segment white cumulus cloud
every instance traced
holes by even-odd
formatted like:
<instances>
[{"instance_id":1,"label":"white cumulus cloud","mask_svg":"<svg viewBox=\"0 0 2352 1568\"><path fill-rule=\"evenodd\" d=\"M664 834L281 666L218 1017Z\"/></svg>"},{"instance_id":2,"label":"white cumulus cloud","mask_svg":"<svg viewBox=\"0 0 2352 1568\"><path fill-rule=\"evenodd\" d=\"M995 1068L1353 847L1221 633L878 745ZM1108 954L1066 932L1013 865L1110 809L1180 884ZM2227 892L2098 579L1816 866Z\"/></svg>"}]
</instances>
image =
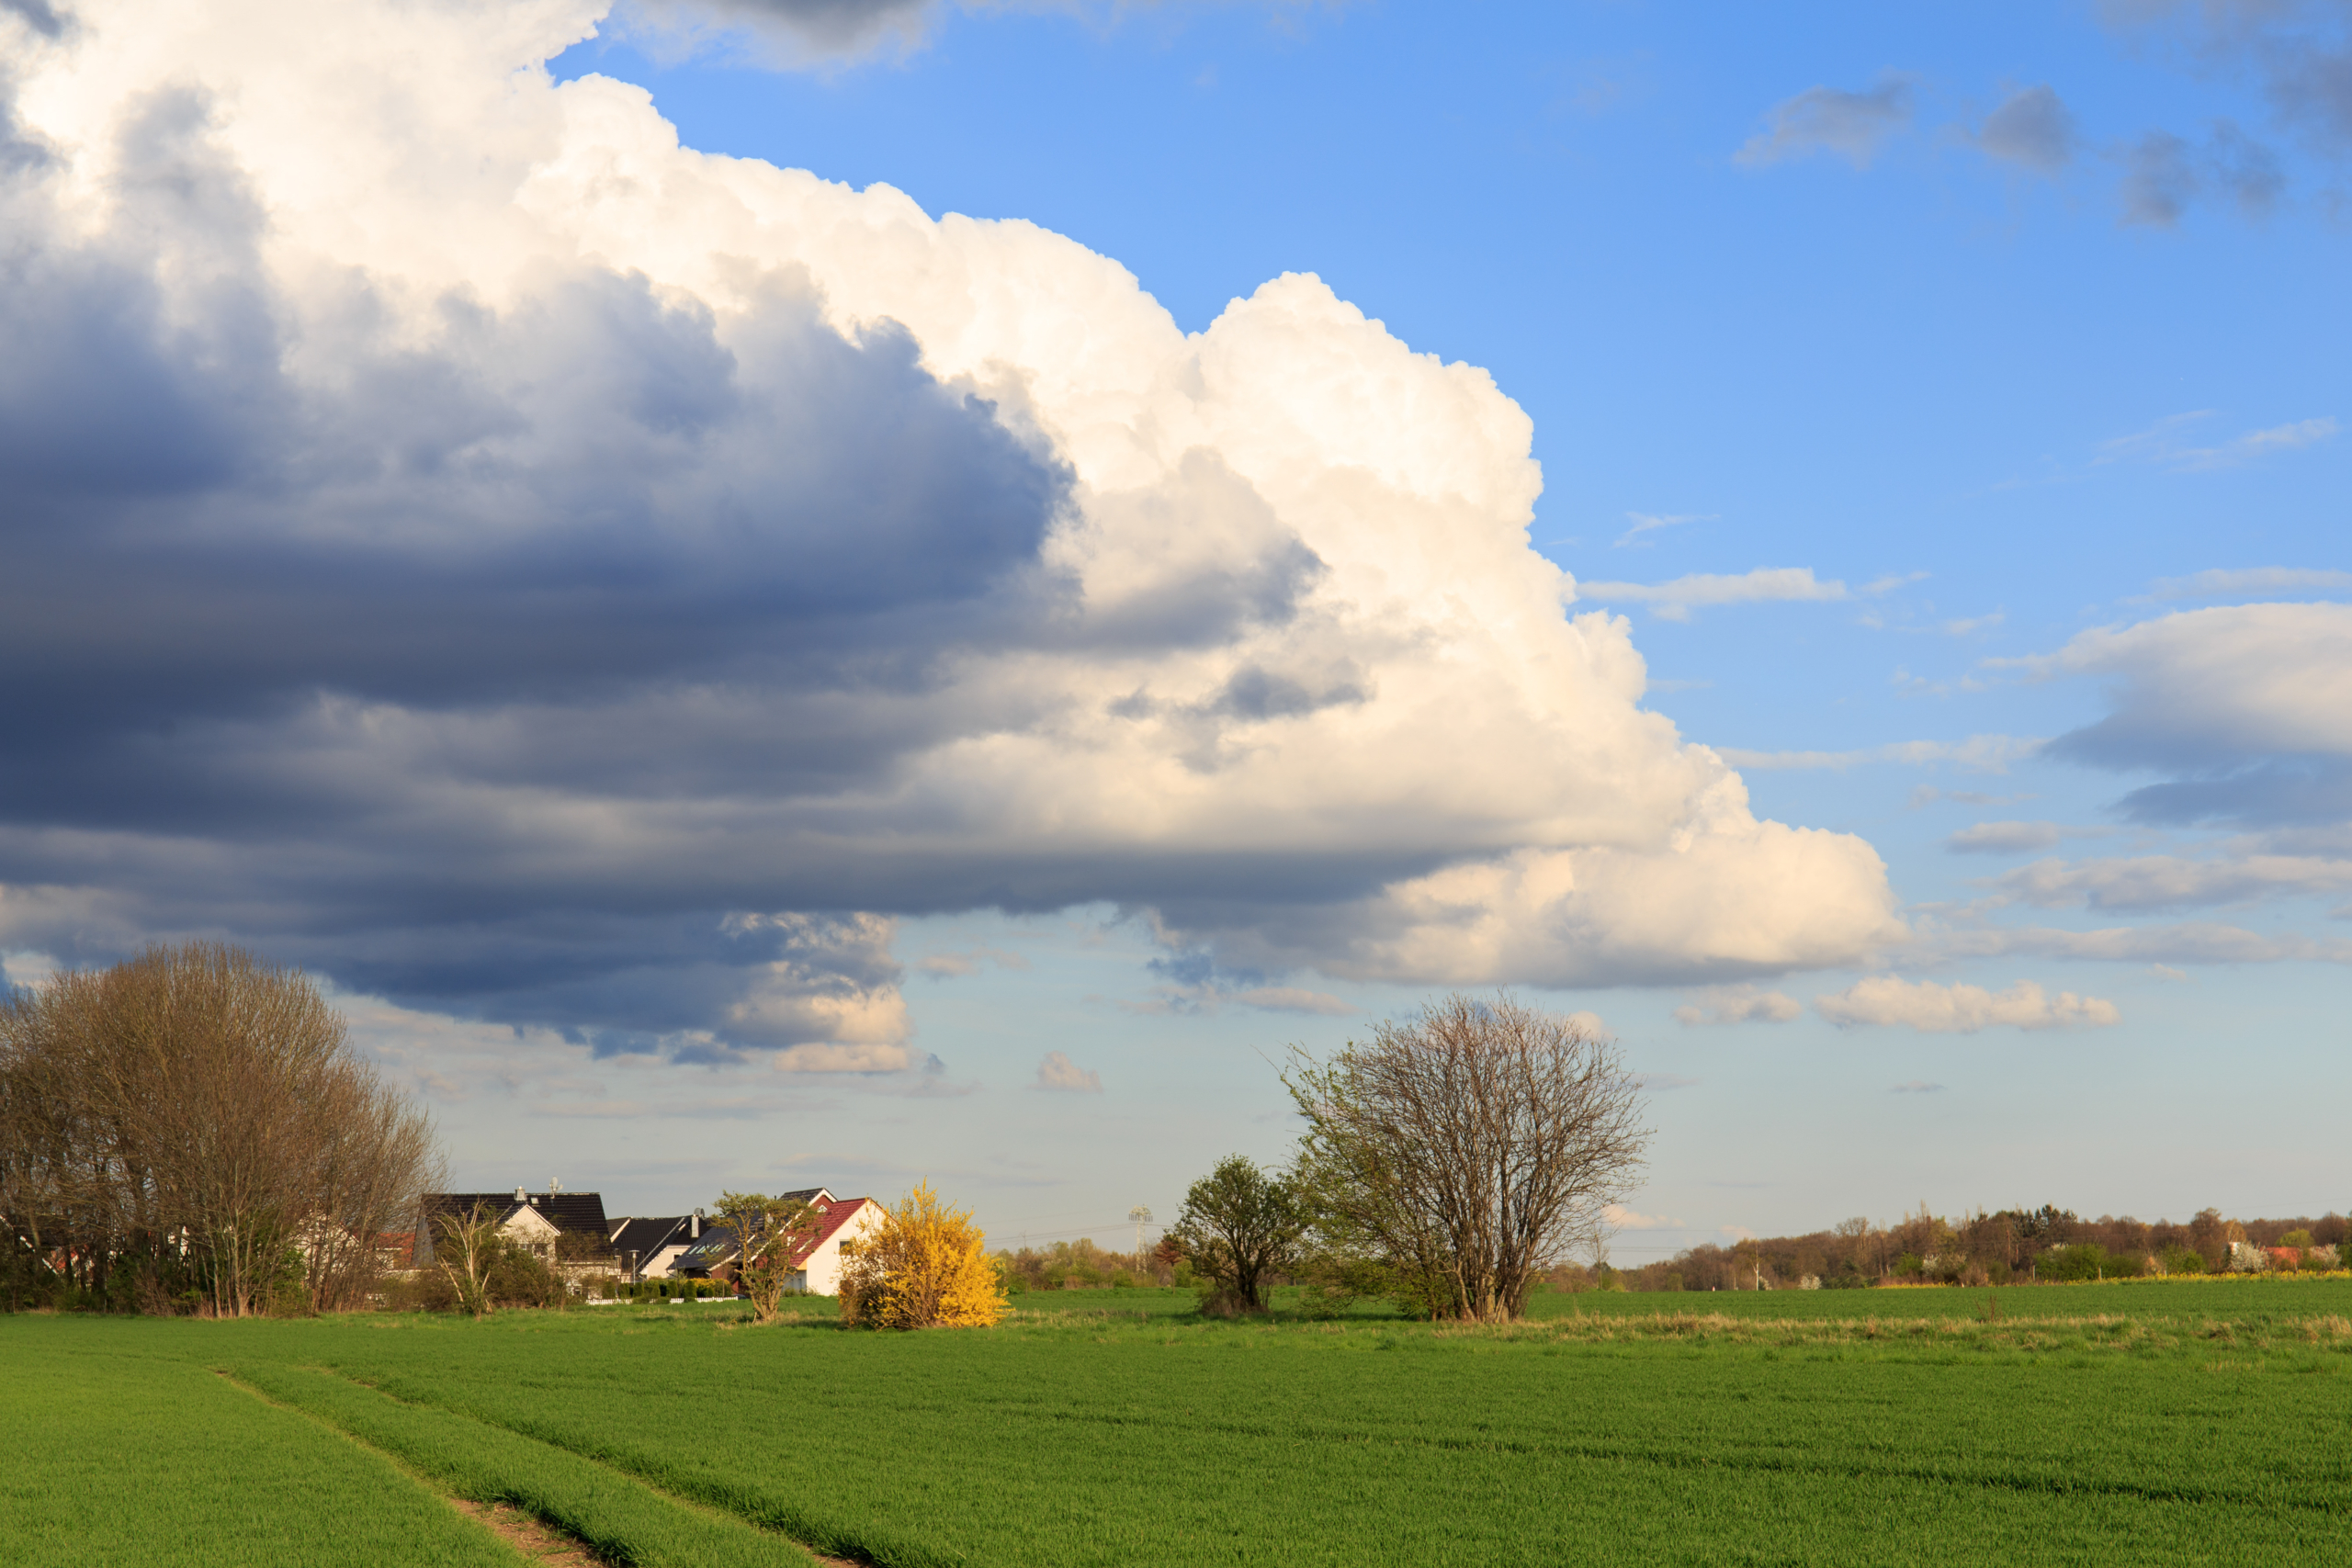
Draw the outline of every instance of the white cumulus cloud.
<instances>
[{"instance_id":1,"label":"white cumulus cloud","mask_svg":"<svg viewBox=\"0 0 2352 1568\"><path fill-rule=\"evenodd\" d=\"M17 139L0 152L0 212L17 267L0 306L1 660L78 689L73 717L0 692L0 730L40 777L0 805L0 942L41 953L216 926L401 1004L574 1031L613 1049L773 1050L792 1072L914 1070L888 923L900 913L1108 903L1144 912L1245 1004L1332 1010L1296 973L1412 983L1705 983L1857 961L1903 934L1879 856L1860 837L1758 819L1731 766L1643 705L1647 671L1622 616L1563 611L1577 588L1527 537L1542 487L1528 416L1480 368L1417 352L1308 274L1276 277L1189 335L1119 263L1025 221L930 215L901 192L687 149L644 89L593 75L557 84L545 62L598 26L598 0L347 0L330 18L291 0L85 1L53 39L0 18ZM1664 614L1748 599L1844 596L1794 570L1628 589ZM921 7L748 5L848 48Z\"/></svg>"},{"instance_id":2,"label":"white cumulus cloud","mask_svg":"<svg viewBox=\"0 0 2352 1568\"><path fill-rule=\"evenodd\" d=\"M1820 581L1810 568L1758 568L1743 574L1691 574L1657 584L1606 581L1586 581L1575 585L1578 598L1608 602L1629 602L1648 604L1659 618L1686 621L1693 608L1748 603L1840 601L1849 596L1843 581Z\"/></svg>"},{"instance_id":3,"label":"white cumulus cloud","mask_svg":"<svg viewBox=\"0 0 2352 1568\"><path fill-rule=\"evenodd\" d=\"M2023 1030L2114 1025L2121 1017L2112 1001L2064 991L2052 997L2036 982L2021 980L1996 993L1974 985L1906 981L1896 976L1867 977L1842 992L1816 997L1815 1006L1821 1015L1838 1026L1900 1025L1924 1032L1975 1032L1988 1027L2012 1027Z\"/></svg>"},{"instance_id":4,"label":"white cumulus cloud","mask_svg":"<svg viewBox=\"0 0 2352 1568\"><path fill-rule=\"evenodd\" d=\"M1764 990L1751 985L1707 987L1693 994L1689 1001L1675 1010L1673 1016L1677 1021L1688 1025L1792 1021L1803 1014L1802 1005L1793 998L1776 990Z\"/></svg>"}]
</instances>

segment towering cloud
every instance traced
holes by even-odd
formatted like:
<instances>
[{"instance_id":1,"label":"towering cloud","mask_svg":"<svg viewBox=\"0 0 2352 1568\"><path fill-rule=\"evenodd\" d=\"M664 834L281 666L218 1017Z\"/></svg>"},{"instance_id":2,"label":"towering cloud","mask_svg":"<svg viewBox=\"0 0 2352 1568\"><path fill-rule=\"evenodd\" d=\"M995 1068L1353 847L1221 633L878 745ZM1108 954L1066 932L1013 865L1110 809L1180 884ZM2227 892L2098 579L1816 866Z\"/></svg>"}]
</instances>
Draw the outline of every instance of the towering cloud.
<instances>
[{"instance_id":1,"label":"towering cloud","mask_svg":"<svg viewBox=\"0 0 2352 1568\"><path fill-rule=\"evenodd\" d=\"M55 28L7 10L0 315L0 945L79 957L181 931L225 931L409 1004L708 1056L760 1048L805 1071L915 1066L889 945L896 915L1108 901L1151 914L1188 964L1238 976L1291 970L1425 981L1718 980L1848 961L1898 933L1879 858L1859 839L1756 820L1736 773L1641 705L1645 670L1622 618L1570 612L1575 585L1527 544L1540 483L1526 419L1481 370L1414 353L1309 276L1277 278L1190 336L1116 264L1024 222L930 218L899 193L684 149L641 89L594 77L558 85L543 62L595 26L594 3L244 5L91 3Z\"/></svg>"}]
</instances>

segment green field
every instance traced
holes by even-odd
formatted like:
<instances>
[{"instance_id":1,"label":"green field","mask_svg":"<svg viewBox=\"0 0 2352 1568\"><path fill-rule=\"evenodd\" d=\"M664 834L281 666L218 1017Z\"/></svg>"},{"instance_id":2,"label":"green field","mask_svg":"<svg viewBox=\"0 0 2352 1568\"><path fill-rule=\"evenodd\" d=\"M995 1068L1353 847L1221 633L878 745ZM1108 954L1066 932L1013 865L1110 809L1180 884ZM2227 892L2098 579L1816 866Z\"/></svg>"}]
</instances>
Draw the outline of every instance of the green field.
<instances>
[{"instance_id":1,"label":"green field","mask_svg":"<svg viewBox=\"0 0 2352 1568\"><path fill-rule=\"evenodd\" d=\"M12 1563L512 1563L522 1559L445 1498L511 1501L623 1563L806 1564L803 1547L884 1565L1772 1563L2332 1563L2352 1561L2352 1280L2050 1287L1977 1291L1543 1297L1531 1322L1505 1330L1447 1328L1362 1315L1327 1323L1201 1323L1178 1292L1117 1291L1033 1296L999 1329L899 1336L843 1332L819 1318L761 1329L729 1307L645 1306L464 1320L369 1316L296 1322L0 1317L0 1560Z\"/></svg>"}]
</instances>

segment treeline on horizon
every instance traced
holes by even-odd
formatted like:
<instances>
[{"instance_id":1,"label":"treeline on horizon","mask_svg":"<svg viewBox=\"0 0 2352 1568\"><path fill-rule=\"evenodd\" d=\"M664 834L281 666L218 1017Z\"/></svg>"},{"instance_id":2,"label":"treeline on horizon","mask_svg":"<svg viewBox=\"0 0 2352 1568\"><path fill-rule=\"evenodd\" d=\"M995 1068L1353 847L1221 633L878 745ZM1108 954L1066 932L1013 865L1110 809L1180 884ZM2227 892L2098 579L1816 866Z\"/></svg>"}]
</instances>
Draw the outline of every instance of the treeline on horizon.
<instances>
[{"instance_id":1,"label":"treeline on horizon","mask_svg":"<svg viewBox=\"0 0 2352 1568\"><path fill-rule=\"evenodd\" d=\"M2233 1220L2210 1206L2182 1224L2104 1215L2088 1220L2053 1205L1966 1213L1951 1219L1930 1213L1924 1202L1917 1212L1883 1227L1859 1216L1820 1232L1689 1247L1671 1258L1625 1270L1572 1266L1555 1271L1555 1282L1566 1289L1618 1288L1669 1292L1804 1288L1814 1280L1823 1288L1850 1288L1890 1283L1991 1285L2140 1276L2217 1273L2232 1269L2232 1243L2249 1244L2265 1269L2283 1266L2278 1253L2292 1248L2301 1267L2336 1268L2335 1250L2352 1239L2352 1221L2332 1210L2321 1217Z\"/></svg>"}]
</instances>

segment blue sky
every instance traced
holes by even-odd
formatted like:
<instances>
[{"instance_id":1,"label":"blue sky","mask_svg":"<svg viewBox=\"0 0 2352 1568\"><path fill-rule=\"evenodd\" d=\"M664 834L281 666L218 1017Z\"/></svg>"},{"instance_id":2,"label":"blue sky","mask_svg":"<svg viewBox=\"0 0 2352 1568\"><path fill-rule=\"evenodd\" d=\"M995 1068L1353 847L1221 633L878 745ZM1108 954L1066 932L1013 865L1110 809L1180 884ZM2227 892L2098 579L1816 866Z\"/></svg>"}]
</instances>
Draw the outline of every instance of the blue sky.
<instances>
[{"instance_id":1,"label":"blue sky","mask_svg":"<svg viewBox=\"0 0 2352 1568\"><path fill-rule=\"evenodd\" d=\"M2336 1003L2352 957L2345 407L2348 14L2339 5L733 6L597 16L555 2L405 29L354 4L339 42L265 45L198 17L185 73L209 86L173 158L218 161L227 197L92 241L84 194L36 172L49 277L94 319L211 322L214 353L96 355L90 408L160 385L152 420L227 452L130 488L55 476L29 443L0 456L56 500L18 511L44 594L72 596L97 570L55 552L51 524L155 544L222 608L265 580L346 608L251 650L204 617L82 641L43 623L10 656L55 660L98 721L33 706L0 854L0 940L15 975L103 959L141 940L230 934L328 976L352 1001L359 1033L435 1100L462 1186L599 1186L616 1213L708 1202L722 1185L898 1191L926 1173L1003 1238L1118 1233L1130 1204L1171 1215L1192 1177L1237 1148L1279 1161L1291 1137L1275 1067L1286 1045L1321 1052L1450 986L1508 986L1616 1033L1650 1077L1657 1136L1647 1187L1629 1199L1616 1252L1938 1208L2055 1201L2086 1213L2317 1212L2346 1203L2333 1154L2352 1096ZM1617 903L1510 907L1564 935L1390 933L1442 869L1556 852L1587 878L1669 765L1627 703L1480 731L1462 793L1353 782L1344 803L1303 762L1240 786L1203 824L1157 823L1184 795L1052 748L1048 697L1174 671L1221 632L1210 608L1163 653L1123 642L1061 659L1029 641L1051 611L1002 587L1078 515L1112 518L1107 446L1054 400L1074 333L1126 344L1069 248L1024 252L1043 303L984 353L955 336L967 307L909 279L911 251L832 249L811 222L758 261L815 303L745 305L722 259L754 243L685 186L772 188L645 147L657 119L686 148L902 192L930 218L1017 220L1065 237L1129 273L1183 333L1238 344L1259 410L1208 446L1330 571L1263 589L1311 620L1316 586L1375 565L1393 588L1472 524L1428 522L1443 430L1473 431L1507 533L1519 470L1493 397L1404 363L1303 295L1283 308L1318 326L1227 312L1285 273L1310 273L1415 353L1487 371L1529 422L1543 491L1524 525L1533 549L1575 580L1566 615L1614 612L1649 683L1637 706L1715 751L1760 819L1847 836L1814 912L1746 945L1657 934L1638 869ZM86 6L79 34L13 22L17 119L49 163L102 167L153 105L90 62L133 59L127 14ZM1256 671L1337 725L1420 677L1302 633L1213 665L1228 749L1291 713L1231 683ZM1362 394L1363 427L1316 437L1408 477L1307 520L1337 468L1251 453L1261 427L1305 400ZM940 778L1054 800L1068 839L863 769L935 723L962 737ZM427 106L415 125L305 90L348 80L363 44L398 40L385 101ZM757 408L689 473L607 508L714 409ZM1258 501L1178 481L1191 539L1254 541ZM243 365L224 291L188 293L189 254L233 278L281 325ZM588 168L673 169L641 218L610 218ZM177 447L93 416L74 428L106 463ZM300 153L312 135L392 193L338 191ZM399 426L358 502L317 476ZM1297 817L1317 852L1288 860L1228 824ZM1551 642L1458 656L1488 685ZM325 262L376 291L366 313L328 302ZM469 552L418 519L460 515L499 551ZM1731 860L1720 900L1791 874ZM919 688L980 727L888 705ZM1092 397L1127 395L1147 371L1096 370ZM313 362L325 348L378 368L339 380ZM1316 356L1345 336L1363 389ZM506 108L487 84L539 57ZM986 649L985 680L925 686Z\"/></svg>"}]
</instances>

